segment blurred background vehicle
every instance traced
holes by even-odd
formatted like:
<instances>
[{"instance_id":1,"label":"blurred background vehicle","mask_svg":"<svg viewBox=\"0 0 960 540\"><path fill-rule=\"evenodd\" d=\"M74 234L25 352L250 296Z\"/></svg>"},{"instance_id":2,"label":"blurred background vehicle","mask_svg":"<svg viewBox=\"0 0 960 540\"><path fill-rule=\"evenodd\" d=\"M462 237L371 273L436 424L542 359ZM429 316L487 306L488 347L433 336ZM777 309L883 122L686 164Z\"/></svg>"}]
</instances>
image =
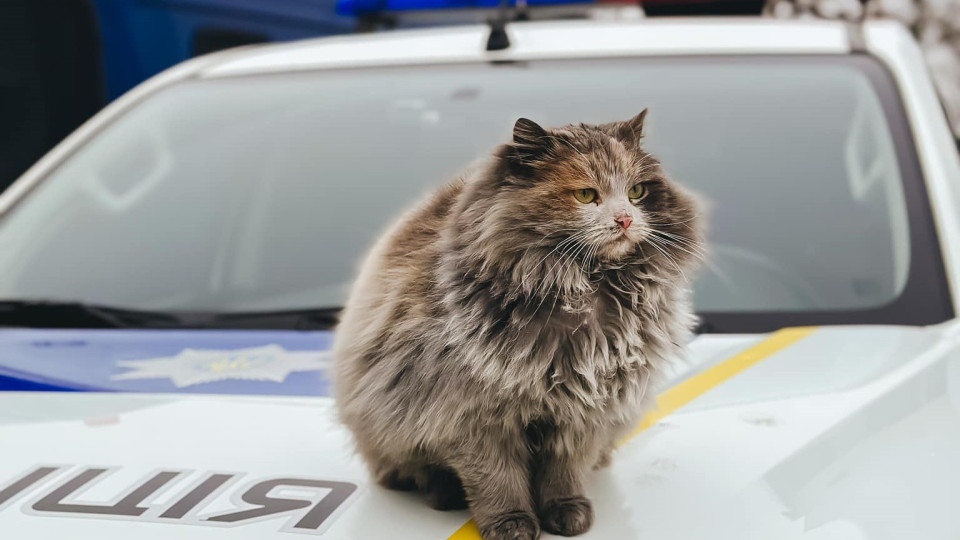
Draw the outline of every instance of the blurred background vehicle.
<instances>
[{"instance_id":1,"label":"blurred background vehicle","mask_svg":"<svg viewBox=\"0 0 960 540\"><path fill-rule=\"evenodd\" d=\"M910 214L921 177L897 80L923 85L925 79L912 72L891 73L879 57L849 52L844 26L737 20L697 26L719 35L770 31L821 33L818 45L760 40L717 43L707 60L667 51L694 46L668 35L683 28L665 23L550 22L509 24L514 40L567 36L576 48L541 53L521 40L500 53L533 58L496 63L484 62L483 26L450 27L433 40L447 49L432 56L404 56L419 43L406 32L355 40L351 56L322 40L253 51L233 62L233 54L198 60L215 64L127 107L124 115L100 118L95 129L58 164L27 185L35 186L5 214L0 232L0 299L71 302L180 315L142 319L143 327L227 326L256 317L264 328L293 328L289 313L342 306L361 256L396 213L506 140L514 119L527 115L548 126L629 118L634 110L649 106L649 146L671 173L711 202L711 264L697 281L696 305L710 331L730 333L768 331L787 326L839 323L929 324L944 319L940 269L926 214ZM592 45L602 30L618 39ZM380 54L364 59L361 46L366 43ZM395 42L396 67L383 53ZM461 64L451 60L468 54L475 61ZM190 318L191 313L214 314L209 320ZM355 216L362 216L362 227L348 226ZM591 54L593 58L576 60L577 50ZM281 318L248 315L278 312ZM48 324L63 326L51 312Z\"/></svg>"},{"instance_id":2,"label":"blurred background vehicle","mask_svg":"<svg viewBox=\"0 0 960 540\"><path fill-rule=\"evenodd\" d=\"M960 158L917 44L898 23L701 18L696 20L540 21L507 24L496 41L497 24L331 38L223 52L184 63L120 97L60 144L0 197L0 497L0 533L9 538L188 539L280 539L296 528L333 540L478 538L465 513L436 512L409 494L387 493L373 484L330 407L329 351L337 306L342 305L360 257L389 220L508 137L521 114L548 125L624 119L649 106L645 143L673 175L711 200L709 265L695 284L695 302L704 324L691 344L682 385L643 426L655 426L622 447L611 468L590 477L598 522L585 539L639 538L821 540L955 540L960 518L953 508L960 467ZM336 481L353 487L350 504L301 490L275 490L296 508L333 506L312 521L287 512L265 521L230 502L253 485L217 489L242 472L254 479ZM230 529L215 528L222 511L236 520ZM426 380L422 391L443 391Z\"/></svg>"},{"instance_id":3,"label":"blurred background vehicle","mask_svg":"<svg viewBox=\"0 0 960 540\"><path fill-rule=\"evenodd\" d=\"M235 46L363 31L482 22L494 16L499 0L6 0L0 3L0 112L0 191L37 159L101 107L146 78L191 57ZM648 0L644 1L604 0L585 3L581 0L530 0L525 4L539 8L524 15L531 18L629 17L633 16L758 15L857 19L865 13L859 0ZM960 0L867 0L867 16L894 18L909 26L922 44L956 135L960 136ZM620 5L624 10L595 9Z\"/></svg>"},{"instance_id":4,"label":"blurred background vehicle","mask_svg":"<svg viewBox=\"0 0 960 540\"><path fill-rule=\"evenodd\" d=\"M782 18L822 18L854 21L863 18L896 20L911 30L923 50L926 62L931 70L954 134L960 142L960 0L867 0L863 3L859 0L768 0L764 12L771 16Z\"/></svg>"},{"instance_id":5,"label":"blurred background vehicle","mask_svg":"<svg viewBox=\"0 0 960 540\"><path fill-rule=\"evenodd\" d=\"M108 102L154 74L191 57L235 46L350 32L355 29L355 18L337 15L334 0L4 0L0 2L0 186L0 191L38 158Z\"/></svg>"}]
</instances>

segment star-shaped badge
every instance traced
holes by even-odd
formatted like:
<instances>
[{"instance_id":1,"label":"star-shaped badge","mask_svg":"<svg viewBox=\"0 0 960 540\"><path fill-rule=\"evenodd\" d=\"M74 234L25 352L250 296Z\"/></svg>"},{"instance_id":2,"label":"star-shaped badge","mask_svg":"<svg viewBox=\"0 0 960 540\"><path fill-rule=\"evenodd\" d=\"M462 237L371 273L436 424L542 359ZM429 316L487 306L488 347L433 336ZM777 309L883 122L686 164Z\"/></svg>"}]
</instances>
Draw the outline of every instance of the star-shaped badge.
<instances>
[{"instance_id":1,"label":"star-shaped badge","mask_svg":"<svg viewBox=\"0 0 960 540\"><path fill-rule=\"evenodd\" d=\"M259 347L233 350L185 349L175 356L141 360L117 362L117 366L133 370L111 377L112 380L124 380L170 378L177 388L231 379L263 381L282 383L290 373L295 372L327 370L331 364L331 351L288 351L277 344Z\"/></svg>"}]
</instances>

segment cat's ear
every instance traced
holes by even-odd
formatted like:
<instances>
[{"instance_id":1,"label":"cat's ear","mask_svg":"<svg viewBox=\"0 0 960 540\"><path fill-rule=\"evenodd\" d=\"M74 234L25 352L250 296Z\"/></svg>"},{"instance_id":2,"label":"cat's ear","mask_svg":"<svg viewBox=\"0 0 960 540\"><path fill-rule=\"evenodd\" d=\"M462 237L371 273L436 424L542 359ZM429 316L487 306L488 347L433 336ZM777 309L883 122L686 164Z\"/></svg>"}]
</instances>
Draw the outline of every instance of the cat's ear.
<instances>
[{"instance_id":1,"label":"cat's ear","mask_svg":"<svg viewBox=\"0 0 960 540\"><path fill-rule=\"evenodd\" d=\"M618 138L625 142L638 144L644 136L644 122L648 112L648 108L644 108L640 113L629 120L621 123L618 129Z\"/></svg>"},{"instance_id":2,"label":"cat's ear","mask_svg":"<svg viewBox=\"0 0 960 540\"><path fill-rule=\"evenodd\" d=\"M521 118L516 121L513 131L513 143L514 155L519 161L528 163L538 160L548 153L552 145L552 140L550 134L543 128L533 121L525 118Z\"/></svg>"}]
</instances>

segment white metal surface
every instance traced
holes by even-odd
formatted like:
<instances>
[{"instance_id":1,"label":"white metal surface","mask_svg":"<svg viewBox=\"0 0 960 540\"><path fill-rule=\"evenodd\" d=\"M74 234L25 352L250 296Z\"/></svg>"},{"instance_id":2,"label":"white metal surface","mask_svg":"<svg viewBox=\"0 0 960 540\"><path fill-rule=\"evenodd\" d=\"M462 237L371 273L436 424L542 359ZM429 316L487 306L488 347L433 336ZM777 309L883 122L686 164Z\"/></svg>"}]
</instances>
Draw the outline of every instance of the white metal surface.
<instances>
[{"instance_id":1,"label":"white metal surface","mask_svg":"<svg viewBox=\"0 0 960 540\"><path fill-rule=\"evenodd\" d=\"M960 515L953 511L960 474L960 366L955 323L933 328L826 328L699 398L624 447L611 468L593 475L589 489L597 507L597 525L586 538L891 540L905 538L960 539ZM389 493L372 486L325 400L108 395L0 393L0 492L20 475L40 465L60 466L57 472L0 506L0 537L9 538L246 538L290 537L280 531L288 516L224 528L198 522L236 506L248 480L295 476L347 482L360 486L323 527L324 538L448 538L467 518L465 513L434 513L414 495ZM188 78L351 66L614 55L811 53L848 53L846 30L838 23L748 21L619 22L513 24L508 32L516 48L495 54L482 51L486 28L474 27L319 40L232 52L191 62L154 78L103 111L45 157L0 197L0 213L4 213L61 161L106 124L155 91ZM903 94L935 213L955 304L960 306L960 162L917 48L903 29L876 21L864 29L868 49L889 66ZM122 518L37 511L34 505L82 469L93 465L120 469L75 500L104 504L158 470L179 471L178 478L148 501L143 516ZM206 475L224 471L244 476L183 520L157 517ZM691 348L695 363L714 364L762 338L754 336L700 338Z\"/></svg>"},{"instance_id":2,"label":"white metal surface","mask_svg":"<svg viewBox=\"0 0 960 540\"><path fill-rule=\"evenodd\" d=\"M821 329L701 397L636 438L620 449L611 468L590 475L589 491L598 512L594 529L582 538L886 540L910 538L954 540L960 531L960 515L951 510L960 480L960 368L954 325L928 329L874 327ZM371 485L327 399L237 398L28 393L0 395L0 490L34 466L55 464L65 467L0 508L0 536L7 538L103 538L262 539L291 537L279 529L302 514L301 510L225 528L201 521L245 504L236 497L251 484L266 478L310 478L353 483L359 489L334 511L320 532L328 539L390 538L418 540L447 539L469 518L465 512L442 513L430 509L414 494L388 492ZM83 470L93 466L117 468L110 476L64 501L76 504L106 504L159 471L179 471L181 476L144 502L145 515L131 518L37 511L34 505ZM160 519L160 515L212 471L242 475L184 519ZM702 337L692 349L696 355L736 354L763 337ZM273 495L309 498L310 493L277 493Z\"/></svg>"},{"instance_id":3,"label":"white metal surface","mask_svg":"<svg viewBox=\"0 0 960 540\"><path fill-rule=\"evenodd\" d=\"M328 38L306 41L294 44L268 46L208 67L201 72L203 76L223 76L265 72L348 67L489 61L650 55L719 54L835 54L849 51L846 30L842 23L823 21L781 21L730 18L713 20L665 19L633 21L564 21L513 23L506 28L512 47L502 51L488 52L483 49L490 29L485 26L469 26Z\"/></svg>"},{"instance_id":4,"label":"white metal surface","mask_svg":"<svg viewBox=\"0 0 960 540\"><path fill-rule=\"evenodd\" d=\"M864 35L869 51L889 66L898 84L911 125L918 154L924 174L932 208L937 222L941 249L947 271L954 306L960 306L960 211L960 154L926 66L922 53L912 37L901 24L891 21L878 21L866 26Z\"/></svg>"}]
</instances>

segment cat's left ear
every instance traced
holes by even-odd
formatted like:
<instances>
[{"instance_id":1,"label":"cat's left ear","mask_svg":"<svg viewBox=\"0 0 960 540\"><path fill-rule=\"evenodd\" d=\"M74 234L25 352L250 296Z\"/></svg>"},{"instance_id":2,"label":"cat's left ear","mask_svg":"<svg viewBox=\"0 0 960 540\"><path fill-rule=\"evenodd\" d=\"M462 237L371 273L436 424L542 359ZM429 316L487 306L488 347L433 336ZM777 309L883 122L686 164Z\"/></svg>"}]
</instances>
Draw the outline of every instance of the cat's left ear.
<instances>
[{"instance_id":1,"label":"cat's left ear","mask_svg":"<svg viewBox=\"0 0 960 540\"><path fill-rule=\"evenodd\" d=\"M534 159L541 157L551 146L550 136L548 132L537 123L526 118L521 118L516 121L513 131L513 142L518 154L523 158Z\"/></svg>"},{"instance_id":2,"label":"cat's left ear","mask_svg":"<svg viewBox=\"0 0 960 540\"><path fill-rule=\"evenodd\" d=\"M638 144L644 136L644 122L648 112L648 108L644 108L640 113L629 120L621 123L618 130L618 137L625 142Z\"/></svg>"},{"instance_id":3,"label":"cat's left ear","mask_svg":"<svg viewBox=\"0 0 960 540\"><path fill-rule=\"evenodd\" d=\"M536 170L539 164L548 158L553 148L553 138L550 133L533 121L525 118L521 118L516 121L513 132L513 142L508 147L510 165L513 172L519 176L528 176Z\"/></svg>"}]
</instances>

